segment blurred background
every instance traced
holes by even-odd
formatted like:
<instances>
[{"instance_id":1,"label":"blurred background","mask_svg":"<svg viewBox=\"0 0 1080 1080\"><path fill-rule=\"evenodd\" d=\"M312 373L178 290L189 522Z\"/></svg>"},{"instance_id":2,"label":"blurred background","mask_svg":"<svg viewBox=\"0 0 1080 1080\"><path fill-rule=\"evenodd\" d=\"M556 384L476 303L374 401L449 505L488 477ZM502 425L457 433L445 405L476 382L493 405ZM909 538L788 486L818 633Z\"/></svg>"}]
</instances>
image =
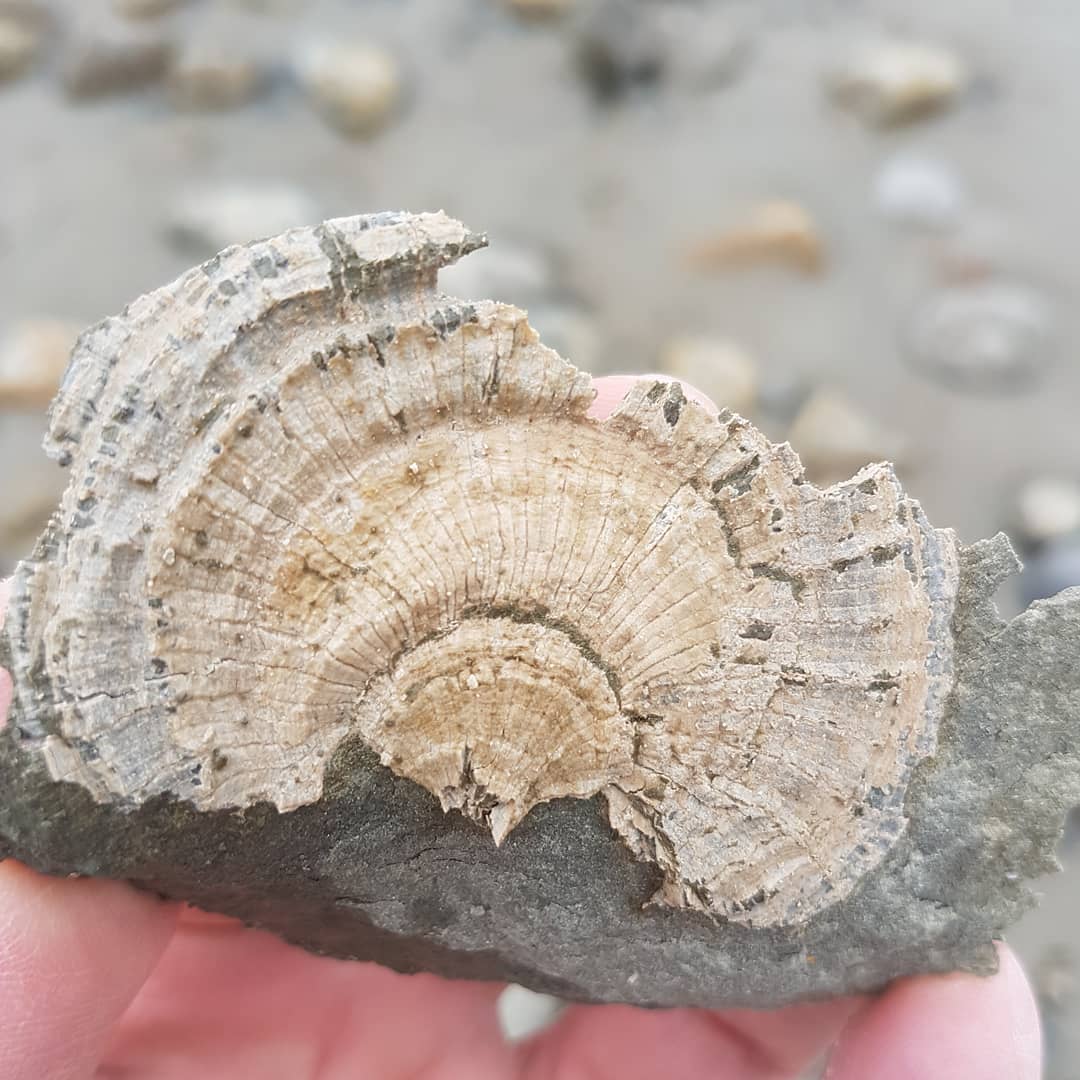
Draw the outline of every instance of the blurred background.
<instances>
[{"instance_id":1,"label":"blurred background","mask_svg":"<svg viewBox=\"0 0 1080 1080\"><path fill-rule=\"evenodd\" d=\"M665 372L686 379L797 448L813 480L831 483L871 460L891 459L936 526L954 526L966 542L1005 529L1027 565L999 598L1005 612L1080 581L1080 322L1080 142L1080 6L1063 0L421 0L0 0L0 575L28 551L60 494L65 477L40 451L46 411L75 334L223 247L332 216L384 209L444 210L489 235L492 246L443 276L448 292L507 300L527 309L546 342L592 373ZM1080 995L1074 963L1080 952L1080 823L1075 814L1061 849L1067 872L1045 882L1045 903L1010 934L1040 989L1053 1080L1080 1079Z\"/></svg>"}]
</instances>

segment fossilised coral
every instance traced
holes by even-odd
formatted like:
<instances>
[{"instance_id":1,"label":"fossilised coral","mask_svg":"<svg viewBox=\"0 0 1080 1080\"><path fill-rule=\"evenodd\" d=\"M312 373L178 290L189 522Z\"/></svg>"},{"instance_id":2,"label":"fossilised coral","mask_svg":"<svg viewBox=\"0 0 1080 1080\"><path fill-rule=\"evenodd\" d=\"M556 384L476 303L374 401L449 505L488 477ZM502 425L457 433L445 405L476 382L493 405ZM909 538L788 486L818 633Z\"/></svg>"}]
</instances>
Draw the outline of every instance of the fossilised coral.
<instances>
[{"instance_id":1,"label":"fossilised coral","mask_svg":"<svg viewBox=\"0 0 1080 1080\"><path fill-rule=\"evenodd\" d=\"M965 618L963 558L952 532L933 530L884 464L824 491L804 481L797 457L731 413L710 417L673 384L643 381L605 421L590 418L591 381L539 342L520 311L499 303L458 301L437 292L436 270L483 241L443 215L383 215L339 220L228 251L83 336L53 410L49 449L73 471L64 504L33 558L21 565L6 632L17 692L0 762L20 774L0 802L0 831L12 852L43 868L112 873L258 921L314 948L462 974L508 977L589 997L655 1001L776 1000L873 984L905 970L985 964L985 926L962 948L954 925L915 931L903 921L834 945L822 978L783 978L781 961L842 924L887 919L890 903L867 901L869 882L909 869L912 838L939 814L918 802L927 776L956 744L942 741L965 655L953 629ZM763 983L702 989L709 962L643 975L640 954L618 978L556 975L579 932L607 906L578 900L580 928L567 930L554 915L539 938L536 908L505 885L518 866L537 874L536 832L569 804L604 813L615 833L557 834L567 858L582 837L603 839L605 861L623 868L621 919L638 945L673 946L671 917L682 920L686 938L774 957L776 972ZM390 822L401 836L468 837L469 869L439 872L439 913L394 891L373 848L356 855L357 836ZM112 836L73 857L63 837L34 810L49 791ZM275 878L252 872L229 834L255 821L276 832ZM464 897L493 920L477 941L457 933ZM873 957L891 932L913 951L929 936L940 951ZM556 942L546 977L520 935ZM1039 813L1055 825L1068 794L1062 784ZM190 853L193 836L217 848L213 870ZM309 886L290 884L293 849ZM945 819L963 835L966 810Z\"/></svg>"}]
</instances>

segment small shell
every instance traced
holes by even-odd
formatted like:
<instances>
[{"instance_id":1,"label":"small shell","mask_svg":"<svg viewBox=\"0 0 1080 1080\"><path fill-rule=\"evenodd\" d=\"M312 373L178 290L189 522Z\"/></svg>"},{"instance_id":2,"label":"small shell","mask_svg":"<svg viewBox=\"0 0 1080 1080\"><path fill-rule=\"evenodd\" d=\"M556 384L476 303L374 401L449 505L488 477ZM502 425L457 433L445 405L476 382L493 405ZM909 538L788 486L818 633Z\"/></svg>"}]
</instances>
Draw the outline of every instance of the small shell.
<instances>
[{"instance_id":1,"label":"small shell","mask_svg":"<svg viewBox=\"0 0 1080 1080\"><path fill-rule=\"evenodd\" d=\"M84 336L52 415L50 447L73 471L57 527L18 581L25 638L14 649L20 730L54 775L82 785L97 799L137 803L165 794L204 810L248 807L266 799L284 812L321 799L326 762L345 738L360 738L390 768L504 841L537 803L602 795L612 828L662 882L652 901L762 926L799 925L849 895L905 830L905 791L914 766L933 751L952 672L950 623L958 581L955 537L931 528L885 464L825 491L805 482L797 457L728 412L712 418L671 382L640 382L605 421L590 417L591 380L539 342L521 311L500 303L456 300L437 292L436 270L483 241L443 215L345 218L226 252Z\"/></svg>"},{"instance_id":2,"label":"small shell","mask_svg":"<svg viewBox=\"0 0 1080 1080\"><path fill-rule=\"evenodd\" d=\"M865 122L878 126L888 126L915 120L943 109L965 88L969 78L965 65L955 53L941 46L917 42L893 41L866 45L855 52L828 77L827 85L837 102L855 111Z\"/></svg>"},{"instance_id":3,"label":"small shell","mask_svg":"<svg viewBox=\"0 0 1080 1080\"><path fill-rule=\"evenodd\" d=\"M808 274L820 272L824 262L824 246L818 229L810 213L800 205L784 201L769 201L756 206L741 225L700 240L687 252L686 261L690 267L699 271L711 271L765 262L783 263Z\"/></svg>"}]
</instances>

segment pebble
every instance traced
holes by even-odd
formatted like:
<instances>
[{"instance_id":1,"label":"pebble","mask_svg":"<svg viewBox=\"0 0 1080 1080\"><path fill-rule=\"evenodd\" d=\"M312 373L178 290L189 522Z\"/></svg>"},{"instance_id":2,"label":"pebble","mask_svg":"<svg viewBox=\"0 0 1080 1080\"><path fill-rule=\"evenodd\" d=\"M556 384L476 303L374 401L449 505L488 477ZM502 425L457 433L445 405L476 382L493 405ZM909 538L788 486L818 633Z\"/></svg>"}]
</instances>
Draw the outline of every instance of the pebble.
<instances>
[{"instance_id":1,"label":"pebble","mask_svg":"<svg viewBox=\"0 0 1080 1080\"><path fill-rule=\"evenodd\" d=\"M906 41L892 41L862 46L828 75L826 85L836 101L852 110L870 125L882 127L909 122L943 110L965 88L969 79L965 64L955 53L944 47L932 44Z\"/></svg>"},{"instance_id":2,"label":"pebble","mask_svg":"<svg viewBox=\"0 0 1080 1080\"><path fill-rule=\"evenodd\" d=\"M527 1038L550 1026L557 1018L563 1007L563 1002L552 996L535 992L511 983L500 994L496 1004L496 1014L503 1035L507 1042L517 1042Z\"/></svg>"},{"instance_id":3,"label":"pebble","mask_svg":"<svg viewBox=\"0 0 1080 1080\"><path fill-rule=\"evenodd\" d=\"M1017 495L1016 518L1018 527L1025 541L1034 544L1040 544L1073 533L1080 533L1080 483L1065 478L1045 477L1029 481Z\"/></svg>"},{"instance_id":4,"label":"pebble","mask_svg":"<svg viewBox=\"0 0 1080 1080\"><path fill-rule=\"evenodd\" d=\"M1042 295L1026 286L993 280L946 288L928 299L914 313L908 335L908 354L914 366L938 381L969 392L1006 392L1024 389L1036 381L1050 361L1054 349L1055 327L1050 305Z\"/></svg>"},{"instance_id":5,"label":"pebble","mask_svg":"<svg viewBox=\"0 0 1080 1080\"><path fill-rule=\"evenodd\" d=\"M879 213L887 219L901 224L931 229L946 229L955 226L962 216L965 206L965 195L956 174L944 164L931 158L908 155L892 157L881 167L874 181L874 202Z\"/></svg>"},{"instance_id":6,"label":"pebble","mask_svg":"<svg viewBox=\"0 0 1080 1080\"><path fill-rule=\"evenodd\" d=\"M239 54L221 42L201 42L186 47L170 68L167 78L167 90L171 101L177 108L195 110L229 109L242 105L255 98L268 83L268 72L254 56Z\"/></svg>"},{"instance_id":7,"label":"pebble","mask_svg":"<svg viewBox=\"0 0 1080 1080\"><path fill-rule=\"evenodd\" d=\"M702 239L687 251L686 262L694 270L709 271L764 262L782 263L808 274L818 273L824 265L824 245L815 221L805 208L793 202L775 200L761 203L752 210L743 224Z\"/></svg>"},{"instance_id":8,"label":"pebble","mask_svg":"<svg viewBox=\"0 0 1080 1080\"><path fill-rule=\"evenodd\" d=\"M0 409L44 409L55 395L64 372L72 349L82 326L61 320L43 318L26 320L15 324L0 339Z\"/></svg>"},{"instance_id":9,"label":"pebble","mask_svg":"<svg viewBox=\"0 0 1080 1080\"><path fill-rule=\"evenodd\" d=\"M12 16L7 16L0 12L0 82L17 78L29 70L39 51L41 43L41 31L30 20Z\"/></svg>"},{"instance_id":10,"label":"pebble","mask_svg":"<svg viewBox=\"0 0 1080 1080\"><path fill-rule=\"evenodd\" d=\"M116 23L102 27L93 24L82 33L76 35L63 59L61 76L64 89L70 99L89 99L127 92L158 82L165 75L173 55L172 43L154 30Z\"/></svg>"},{"instance_id":11,"label":"pebble","mask_svg":"<svg viewBox=\"0 0 1080 1080\"><path fill-rule=\"evenodd\" d=\"M402 97L402 74L397 60L390 52L373 44L358 42L354 43L308 46L296 64L298 76L316 107L331 125L344 134L354 137L371 136L386 126L399 105Z\"/></svg>"},{"instance_id":12,"label":"pebble","mask_svg":"<svg viewBox=\"0 0 1080 1080\"><path fill-rule=\"evenodd\" d=\"M722 339L699 336L684 336L673 339L666 344L661 353L661 370L666 374L685 381L703 392L720 408L727 408L736 413L745 414L753 412L757 403L758 385L758 371L753 359L736 344Z\"/></svg>"},{"instance_id":13,"label":"pebble","mask_svg":"<svg viewBox=\"0 0 1080 1080\"><path fill-rule=\"evenodd\" d=\"M316 202L302 190L286 185L270 184L262 185L234 183L211 188L193 189L182 195L171 208L166 227L169 238L180 247L196 254L211 255L229 246L275 235L289 228L317 223L323 216Z\"/></svg>"},{"instance_id":14,"label":"pebble","mask_svg":"<svg viewBox=\"0 0 1080 1080\"><path fill-rule=\"evenodd\" d=\"M819 389L808 398L793 421L787 438L800 457L810 480L818 484L829 484L848 479L866 464L883 461L896 461L903 449L900 438L877 424L841 393L828 389Z\"/></svg>"},{"instance_id":15,"label":"pebble","mask_svg":"<svg viewBox=\"0 0 1080 1080\"><path fill-rule=\"evenodd\" d=\"M569 13L574 5L574 0L505 0L506 5L516 14L526 19L535 20L547 20L561 17Z\"/></svg>"},{"instance_id":16,"label":"pebble","mask_svg":"<svg viewBox=\"0 0 1080 1080\"><path fill-rule=\"evenodd\" d=\"M182 6L187 0L113 0L113 10L118 14L125 17L138 19L156 17L166 14Z\"/></svg>"},{"instance_id":17,"label":"pebble","mask_svg":"<svg viewBox=\"0 0 1080 1080\"><path fill-rule=\"evenodd\" d=\"M1022 602L1025 607L1035 600L1053 596L1065 588L1080 585L1080 536L1070 535L1049 542L1027 557L1019 581Z\"/></svg>"}]
</instances>

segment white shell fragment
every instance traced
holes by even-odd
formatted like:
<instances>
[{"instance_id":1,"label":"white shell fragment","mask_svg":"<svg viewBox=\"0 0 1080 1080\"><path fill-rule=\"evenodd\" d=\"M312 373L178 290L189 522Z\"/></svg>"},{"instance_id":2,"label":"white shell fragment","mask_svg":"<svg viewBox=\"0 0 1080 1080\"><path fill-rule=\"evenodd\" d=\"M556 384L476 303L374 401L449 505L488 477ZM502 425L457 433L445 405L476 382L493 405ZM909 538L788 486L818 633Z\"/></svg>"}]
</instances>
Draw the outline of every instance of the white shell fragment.
<instances>
[{"instance_id":1,"label":"white shell fragment","mask_svg":"<svg viewBox=\"0 0 1080 1080\"><path fill-rule=\"evenodd\" d=\"M504 841L538 803L602 795L612 828L662 882L652 901L756 925L800 924L850 894L905 831L905 791L914 766L933 751L952 672L951 629L958 577L954 534L933 529L884 463L824 491L805 481L797 456L726 410L717 420L685 397L678 383L642 381L605 421L590 418L591 379L539 342L520 310L498 302L456 300L437 291L436 270L483 242L444 215L386 215L342 219L227 251L84 336L52 414L51 451L72 469L51 556L28 569L26 618L42 644L35 703L24 703L19 725L55 777L81 784L97 799L140 802L166 794L205 809L242 808L266 800L284 812L320 800L327 762L345 739L360 739L390 768Z\"/></svg>"},{"instance_id":2,"label":"white shell fragment","mask_svg":"<svg viewBox=\"0 0 1080 1080\"><path fill-rule=\"evenodd\" d=\"M877 210L883 217L900 224L929 229L947 229L958 224L965 208L966 198L960 181L951 169L936 159L914 155L900 155L889 159L883 165L874 181L874 200Z\"/></svg>"},{"instance_id":3,"label":"white shell fragment","mask_svg":"<svg viewBox=\"0 0 1080 1080\"><path fill-rule=\"evenodd\" d=\"M867 123L878 126L888 126L915 120L943 109L964 89L970 79L966 66L956 53L940 45L911 41L896 40L868 43L855 50L828 75L826 85L836 101L854 111Z\"/></svg>"}]
</instances>

